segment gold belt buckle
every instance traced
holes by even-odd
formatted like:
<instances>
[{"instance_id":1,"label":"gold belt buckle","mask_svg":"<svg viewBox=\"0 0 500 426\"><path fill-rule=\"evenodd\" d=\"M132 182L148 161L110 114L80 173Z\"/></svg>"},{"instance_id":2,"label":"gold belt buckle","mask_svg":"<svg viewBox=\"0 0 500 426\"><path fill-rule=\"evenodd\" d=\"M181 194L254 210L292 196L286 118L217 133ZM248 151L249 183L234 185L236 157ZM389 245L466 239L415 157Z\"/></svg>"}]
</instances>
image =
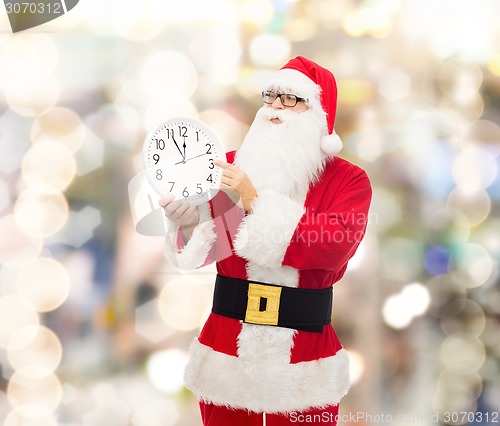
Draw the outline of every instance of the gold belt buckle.
<instances>
[{"instance_id":1,"label":"gold belt buckle","mask_svg":"<svg viewBox=\"0 0 500 426\"><path fill-rule=\"evenodd\" d=\"M249 283L247 308L244 322L265 325L277 325L279 313L280 299L282 288L277 286L272 286L261 284Z\"/></svg>"}]
</instances>

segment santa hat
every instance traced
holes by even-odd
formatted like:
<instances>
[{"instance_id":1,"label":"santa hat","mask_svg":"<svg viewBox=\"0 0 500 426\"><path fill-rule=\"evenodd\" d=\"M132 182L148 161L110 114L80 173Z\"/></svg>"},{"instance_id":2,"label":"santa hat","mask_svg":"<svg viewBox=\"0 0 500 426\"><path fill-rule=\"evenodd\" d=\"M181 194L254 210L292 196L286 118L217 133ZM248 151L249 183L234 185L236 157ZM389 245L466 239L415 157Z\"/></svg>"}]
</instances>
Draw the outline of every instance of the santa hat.
<instances>
[{"instance_id":1,"label":"santa hat","mask_svg":"<svg viewBox=\"0 0 500 426\"><path fill-rule=\"evenodd\" d=\"M308 99L310 107L322 109L326 116L326 123L327 133L321 138L321 150L328 155L335 155L341 150L343 145L341 139L335 132L334 127L337 105L337 88L335 78L331 72L312 61L301 56L299 56L289 61L276 75L272 82L272 86L278 86L293 91L293 93L301 97Z\"/></svg>"}]
</instances>

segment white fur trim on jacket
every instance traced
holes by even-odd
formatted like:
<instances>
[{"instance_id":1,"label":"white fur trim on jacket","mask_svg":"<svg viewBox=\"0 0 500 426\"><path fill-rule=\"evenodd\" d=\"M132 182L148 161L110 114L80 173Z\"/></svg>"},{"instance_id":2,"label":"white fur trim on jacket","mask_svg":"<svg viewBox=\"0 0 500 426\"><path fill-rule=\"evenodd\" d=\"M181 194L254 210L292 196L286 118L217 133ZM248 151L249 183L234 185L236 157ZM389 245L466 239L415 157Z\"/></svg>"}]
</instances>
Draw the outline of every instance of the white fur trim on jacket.
<instances>
[{"instance_id":1,"label":"white fur trim on jacket","mask_svg":"<svg viewBox=\"0 0 500 426\"><path fill-rule=\"evenodd\" d=\"M212 246L216 239L215 226L214 222L211 217L209 204L198 206L200 217L200 222L194 229L191 238L181 250L178 251L177 242L179 227L170 222L169 225L169 232L166 241L165 254L167 259L182 270L186 271L190 271L203 265Z\"/></svg>"},{"instance_id":2,"label":"white fur trim on jacket","mask_svg":"<svg viewBox=\"0 0 500 426\"><path fill-rule=\"evenodd\" d=\"M252 213L246 216L240 226L234 244L235 249L238 255L260 266L275 268L280 266L284 257L285 253L299 221L306 210L302 204L285 195L272 190L266 189L259 192L258 196L252 205Z\"/></svg>"},{"instance_id":3,"label":"white fur trim on jacket","mask_svg":"<svg viewBox=\"0 0 500 426\"><path fill-rule=\"evenodd\" d=\"M313 361L291 364L280 359L275 360L267 359L263 362L256 364L254 360L247 362L240 358L217 352L195 340L191 346L191 357L184 377L186 386L193 392L198 399L206 402L238 409L244 409L255 412L281 413L305 410L312 407L324 407L338 404L349 388L349 358L346 350L342 349L334 356Z\"/></svg>"}]
</instances>

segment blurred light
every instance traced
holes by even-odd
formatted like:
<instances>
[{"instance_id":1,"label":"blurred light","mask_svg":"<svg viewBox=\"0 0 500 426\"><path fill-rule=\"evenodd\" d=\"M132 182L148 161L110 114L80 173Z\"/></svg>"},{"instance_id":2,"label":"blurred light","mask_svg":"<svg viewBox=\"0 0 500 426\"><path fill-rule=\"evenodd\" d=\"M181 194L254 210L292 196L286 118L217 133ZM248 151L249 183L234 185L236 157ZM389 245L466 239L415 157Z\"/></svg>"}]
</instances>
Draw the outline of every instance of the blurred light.
<instances>
[{"instance_id":1,"label":"blurred light","mask_svg":"<svg viewBox=\"0 0 500 426\"><path fill-rule=\"evenodd\" d=\"M197 329L206 319L205 315L206 307L210 305L212 296L211 292L207 286L191 277L184 276L173 279L166 283L161 292L159 298L159 312L166 324L175 329L184 331Z\"/></svg>"},{"instance_id":2,"label":"blurred light","mask_svg":"<svg viewBox=\"0 0 500 426\"><path fill-rule=\"evenodd\" d=\"M376 221L373 225L375 230L379 233L382 233L401 221L403 217L402 207L400 201L396 195L383 186L375 186L373 189L373 197L371 211L377 212Z\"/></svg>"},{"instance_id":3,"label":"blurred light","mask_svg":"<svg viewBox=\"0 0 500 426\"><path fill-rule=\"evenodd\" d=\"M72 110L62 107L56 107L49 110L34 120L31 130L31 139L36 142L47 140L63 144L71 153L75 153L82 145L85 139L85 128L79 115Z\"/></svg>"},{"instance_id":4,"label":"blurred light","mask_svg":"<svg viewBox=\"0 0 500 426\"><path fill-rule=\"evenodd\" d=\"M71 182L75 175L76 169L75 159L69 149L58 143L49 141L45 141L35 144L28 152L24 158L22 166L22 172L23 178L29 188L37 192L45 194L50 193L57 193L63 191Z\"/></svg>"},{"instance_id":5,"label":"blurred light","mask_svg":"<svg viewBox=\"0 0 500 426\"><path fill-rule=\"evenodd\" d=\"M63 194L59 193L49 194L40 194L28 189L20 194L16 201L14 208L14 215L16 222L23 231L28 235L41 238L47 237L52 235L59 231L64 225L68 217L69 206L66 199Z\"/></svg>"},{"instance_id":6,"label":"blurred light","mask_svg":"<svg viewBox=\"0 0 500 426\"><path fill-rule=\"evenodd\" d=\"M371 84L363 80L347 79L342 79L337 81L338 89L338 99L341 104L352 106L360 106L372 102L374 95L374 89Z\"/></svg>"},{"instance_id":7,"label":"blurred light","mask_svg":"<svg viewBox=\"0 0 500 426\"><path fill-rule=\"evenodd\" d=\"M210 53L209 60L209 75L214 82L223 87L233 86L237 80L243 52L240 37L240 28L238 23L234 21L219 27L213 32L210 46L208 48ZM205 92L210 91L202 87Z\"/></svg>"},{"instance_id":8,"label":"blurred light","mask_svg":"<svg viewBox=\"0 0 500 426\"><path fill-rule=\"evenodd\" d=\"M7 267L18 267L30 262L40 254L43 246L43 241L38 238L32 237L26 234L19 226L13 215L7 215L0 219L0 248L0 264Z\"/></svg>"},{"instance_id":9,"label":"blurred light","mask_svg":"<svg viewBox=\"0 0 500 426\"><path fill-rule=\"evenodd\" d=\"M368 252L367 245L367 240L366 238L362 240L362 241L358 247L355 254L350 259L347 267L350 271L358 269L363 265L364 261L367 257Z\"/></svg>"},{"instance_id":10,"label":"blurred light","mask_svg":"<svg viewBox=\"0 0 500 426\"><path fill-rule=\"evenodd\" d=\"M159 306L158 301L155 299L141 305L135 309L135 329L136 333L153 343L157 343L167 338L175 332L172 328L168 327L162 319L159 312Z\"/></svg>"},{"instance_id":11,"label":"blurred light","mask_svg":"<svg viewBox=\"0 0 500 426\"><path fill-rule=\"evenodd\" d=\"M255 36L251 41L249 48L250 58L253 63L258 66L269 67L280 67L286 63L289 59L291 50L291 44L289 40L282 35L272 34L263 34Z\"/></svg>"},{"instance_id":12,"label":"blurred light","mask_svg":"<svg viewBox=\"0 0 500 426\"><path fill-rule=\"evenodd\" d=\"M128 40L137 41L145 41L153 39L161 33L166 23L162 18L161 7L162 0L143 0L139 3L118 1L114 0L110 14L113 18L109 22L116 32L122 37ZM171 8L176 8L170 2Z\"/></svg>"},{"instance_id":13,"label":"blurred light","mask_svg":"<svg viewBox=\"0 0 500 426\"><path fill-rule=\"evenodd\" d=\"M273 7L271 2L267 0L243 0L238 3L240 17L247 23L253 25L262 25L270 22L274 15L275 11Z\"/></svg>"},{"instance_id":14,"label":"blurred light","mask_svg":"<svg viewBox=\"0 0 500 426\"><path fill-rule=\"evenodd\" d=\"M481 119L475 123L470 126L467 130L464 136L464 140L468 143L477 144L482 144L486 147L493 145L493 146L497 145L500 140L500 126L496 122L489 120Z\"/></svg>"},{"instance_id":15,"label":"blurred light","mask_svg":"<svg viewBox=\"0 0 500 426\"><path fill-rule=\"evenodd\" d=\"M488 64L488 67L490 71L493 75L498 76L500 77L500 53L497 53L490 61Z\"/></svg>"},{"instance_id":16,"label":"blurred light","mask_svg":"<svg viewBox=\"0 0 500 426\"><path fill-rule=\"evenodd\" d=\"M467 218L471 226L475 226L485 221L488 217L491 211L491 200L488 194L485 190L469 191L462 186L458 186L450 193L446 204L451 208L454 208L461 211Z\"/></svg>"},{"instance_id":17,"label":"blurred light","mask_svg":"<svg viewBox=\"0 0 500 426\"><path fill-rule=\"evenodd\" d=\"M391 327L397 329L401 329L406 327L412 322L413 316L410 309L408 309L412 307L407 304L408 300L404 299L399 295L393 295L388 297L384 303L382 311L383 317L385 322Z\"/></svg>"},{"instance_id":18,"label":"blurred light","mask_svg":"<svg viewBox=\"0 0 500 426\"><path fill-rule=\"evenodd\" d=\"M62 387L58 377L49 371L38 367L26 367L15 372L10 379L7 388L7 395L10 402L13 407L18 409L20 413L27 417L47 417L55 411L61 402L62 396Z\"/></svg>"},{"instance_id":19,"label":"blurred light","mask_svg":"<svg viewBox=\"0 0 500 426\"><path fill-rule=\"evenodd\" d=\"M104 154L105 148L103 140L95 135L91 130L87 129L86 134L85 141L83 145L75 155L76 166L77 168L76 174L79 176L83 176L101 167L104 162Z\"/></svg>"},{"instance_id":20,"label":"blurred light","mask_svg":"<svg viewBox=\"0 0 500 426\"><path fill-rule=\"evenodd\" d=\"M68 405L77 401L78 397L78 389L74 386L68 383L64 383L62 387L63 387L63 393L62 402L61 400L62 405Z\"/></svg>"},{"instance_id":21,"label":"blurred light","mask_svg":"<svg viewBox=\"0 0 500 426\"><path fill-rule=\"evenodd\" d=\"M316 35L318 31L318 26L317 21L309 18L294 18L296 19L291 19L284 29L284 34L291 43L301 42L312 39Z\"/></svg>"},{"instance_id":22,"label":"blurred light","mask_svg":"<svg viewBox=\"0 0 500 426\"><path fill-rule=\"evenodd\" d=\"M26 367L39 367L49 372L54 372L58 367L62 358L62 345L55 333L51 330L45 327L36 325L29 325L19 329L12 335L7 348L7 357L11 366L16 370L20 370Z\"/></svg>"},{"instance_id":23,"label":"blurred light","mask_svg":"<svg viewBox=\"0 0 500 426\"><path fill-rule=\"evenodd\" d=\"M378 90L380 94L390 101L393 102L406 98L410 94L411 84L410 77L405 73L399 69L389 69L383 73L379 81Z\"/></svg>"},{"instance_id":24,"label":"blurred light","mask_svg":"<svg viewBox=\"0 0 500 426\"><path fill-rule=\"evenodd\" d=\"M456 127L456 130L459 130L464 133L468 127L478 121L484 113L485 105L482 96L477 95L472 102L462 105L448 102L450 101L441 101L439 108L439 113L444 122L450 126Z\"/></svg>"},{"instance_id":25,"label":"blurred light","mask_svg":"<svg viewBox=\"0 0 500 426\"><path fill-rule=\"evenodd\" d=\"M413 283L405 286L404 287L401 293L401 296L411 302L411 312L414 317L422 315L426 312L429 306L430 302L430 297L429 292L426 287L419 283Z\"/></svg>"},{"instance_id":26,"label":"blurred light","mask_svg":"<svg viewBox=\"0 0 500 426\"><path fill-rule=\"evenodd\" d=\"M197 111L195 104L192 101L185 97L170 96L168 99L158 100L150 104L145 111L144 121L144 125L147 129L151 129L157 126L164 121L169 118L180 116L187 116L196 117Z\"/></svg>"},{"instance_id":27,"label":"blurred light","mask_svg":"<svg viewBox=\"0 0 500 426\"><path fill-rule=\"evenodd\" d=\"M5 182L1 181L0 182L0 213L8 207L10 206L10 203L9 188Z\"/></svg>"},{"instance_id":28,"label":"blurred light","mask_svg":"<svg viewBox=\"0 0 500 426\"><path fill-rule=\"evenodd\" d=\"M220 138L227 151L230 151L239 148L248 130L248 125L237 120L231 115L224 111L218 110L206 110L200 113L200 119L209 124Z\"/></svg>"},{"instance_id":29,"label":"blurred light","mask_svg":"<svg viewBox=\"0 0 500 426\"><path fill-rule=\"evenodd\" d=\"M453 335L459 332L463 332L475 337L479 337L484 331L486 323L486 317L484 312L480 305L475 302L468 299L461 299L457 300L453 300L444 306L441 311L441 328L447 336Z\"/></svg>"},{"instance_id":30,"label":"blurred light","mask_svg":"<svg viewBox=\"0 0 500 426\"><path fill-rule=\"evenodd\" d=\"M15 296L5 296L0 298L0 309L2 321L0 323L0 348L7 348L10 340L13 335L24 326L39 324L39 315L22 299Z\"/></svg>"},{"instance_id":31,"label":"blurred light","mask_svg":"<svg viewBox=\"0 0 500 426\"><path fill-rule=\"evenodd\" d=\"M445 338L441 346L441 361L444 366L450 370L458 374L470 374L478 371L486 360L486 350L482 341L471 335L463 333L456 333Z\"/></svg>"},{"instance_id":32,"label":"blurred light","mask_svg":"<svg viewBox=\"0 0 500 426\"><path fill-rule=\"evenodd\" d=\"M10 79L5 90L5 98L10 108L17 113L21 115L30 117L38 115L51 108L56 104L59 99L61 90L58 80L54 74L42 71L34 75L25 76L21 74Z\"/></svg>"},{"instance_id":33,"label":"blurred light","mask_svg":"<svg viewBox=\"0 0 500 426\"><path fill-rule=\"evenodd\" d=\"M235 3L227 0L185 0L181 2L177 2L157 0L155 12L158 14L158 17L168 23L179 23L194 22L195 25L201 24L214 23L222 25L233 23L237 18L234 8Z\"/></svg>"},{"instance_id":34,"label":"blurred light","mask_svg":"<svg viewBox=\"0 0 500 426\"><path fill-rule=\"evenodd\" d=\"M392 278L398 281L409 281L414 279L419 273L421 269L422 249L418 241L404 238L389 238L381 248L381 262L384 276Z\"/></svg>"},{"instance_id":35,"label":"blurred light","mask_svg":"<svg viewBox=\"0 0 500 426\"><path fill-rule=\"evenodd\" d=\"M384 149L384 129L381 128L377 112L371 106L362 107L358 117L359 125L358 123L359 131L351 134L346 142L347 142L347 150L350 147L355 148L355 151L359 158L363 160L372 162L379 158Z\"/></svg>"},{"instance_id":36,"label":"blurred light","mask_svg":"<svg viewBox=\"0 0 500 426\"><path fill-rule=\"evenodd\" d=\"M433 245L444 245L448 247L452 247L456 245L464 244L468 239L470 235L470 225L468 220L463 213L456 209L447 208L443 208L431 213L426 217L426 235L429 242Z\"/></svg>"},{"instance_id":37,"label":"blurred light","mask_svg":"<svg viewBox=\"0 0 500 426\"><path fill-rule=\"evenodd\" d=\"M463 386L467 388L471 391L472 397L474 400L478 398L482 392L483 386L481 376L476 372L469 373L465 374L461 374L449 369L444 368L440 374L437 383L437 387L444 386Z\"/></svg>"},{"instance_id":38,"label":"blurred light","mask_svg":"<svg viewBox=\"0 0 500 426\"><path fill-rule=\"evenodd\" d=\"M70 289L70 280L69 275L65 267L55 259L46 257L42 257L19 269L16 284L16 291L18 295L31 304L32 307L39 312L47 312L58 308L68 297Z\"/></svg>"},{"instance_id":39,"label":"blurred light","mask_svg":"<svg viewBox=\"0 0 500 426\"><path fill-rule=\"evenodd\" d=\"M466 279L463 285L468 288L473 288L481 285L490 279L493 272L493 260L490 254L483 246L476 244L469 243L461 246L453 255L453 261L456 265L456 270L465 274Z\"/></svg>"},{"instance_id":40,"label":"blurred light","mask_svg":"<svg viewBox=\"0 0 500 426\"><path fill-rule=\"evenodd\" d=\"M441 318L443 306L447 304L451 300L455 300L458 302L461 300L465 300L466 296L466 290L462 285L447 274L442 274L432 278L426 283L426 287L429 291L431 296L431 302L429 308L429 313L437 318Z\"/></svg>"},{"instance_id":41,"label":"blurred light","mask_svg":"<svg viewBox=\"0 0 500 426\"><path fill-rule=\"evenodd\" d=\"M361 378L364 372L365 368L365 362L363 356L358 352L350 349L348 350L349 360L349 364L350 384L352 385L358 382Z\"/></svg>"},{"instance_id":42,"label":"blurred light","mask_svg":"<svg viewBox=\"0 0 500 426\"><path fill-rule=\"evenodd\" d=\"M487 221L482 223L475 232L476 237L483 247L494 256L497 257L500 255L500 235L497 230L500 229L500 218L490 217Z\"/></svg>"},{"instance_id":43,"label":"blurred light","mask_svg":"<svg viewBox=\"0 0 500 426\"><path fill-rule=\"evenodd\" d=\"M494 17L498 14L497 3L488 1L484 2L472 3L466 0L455 0L452 8L446 1L438 2L430 0L408 0L401 3L402 7L400 27L410 39L428 43L431 50L438 58L445 59L452 57L460 57L473 61L484 61L494 48L494 36L497 22Z\"/></svg>"},{"instance_id":44,"label":"blurred light","mask_svg":"<svg viewBox=\"0 0 500 426\"><path fill-rule=\"evenodd\" d=\"M142 127L141 118L137 108L120 102L113 104L103 104L96 113L86 117L85 122L99 137L107 142L112 143L120 147L131 149L135 147L137 142L138 137L142 137Z\"/></svg>"},{"instance_id":45,"label":"blurred light","mask_svg":"<svg viewBox=\"0 0 500 426\"><path fill-rule=\"evenodd\" d=\"M356 7L349 2L340 2L336 0L323 0L319 2L301 2L301 7L306 12L305 14L310 16L315 21L328 24L328 29L333 26L338 27L342 20L349 10Z\"/></svg>"},{"instance_id":46,"label":"blurred light","mask_svg":"<svg viewBox=\"0 0 500 426\"><path fill-rule=\"evenodd\" d=\"M424 265L427 272L431 275L437 275L446 274L448 271L449 263L451 256L451 252L443 246L430 246L426 251L424 257Z\"/></svg>"},{"instance_id":47,"label":"blurred light","mask_svg":"<svg viewBox=\"0 0 500 426\"><path fill-rule=\"evenodd\" d=\"M484 330L481 336L480 335L481 339L489 349L496 348L497 351L494 350L491 352L496 353L497 356L500 355L500 327L498 327L498 322L493 316L488 316L485 320L485 325ZM499 370L500 365L497 365L494 361L495 369ZM497 304L499 300L495 300L493 299L493 303ZM492 299L490 296L489 299Z\"/></svg>"},{"instance_id":48,"label":"blurred light","mask_svg":"<svg viewBox=\"0 0 500 426\"><path fill-rule=\"evenodd\" d=\"M186 55L173 51L155 51L147 57L140 71L140 79L151 100L162 100L166 97L188 97L192 96L196 89L198 84L198 74L192 62Z\"/></svg>"},{"instance_id":49,"label":"blurred light","mask_svg":"<svg viewBox=\"0 0 500 426\"><path fill-rule=\"evenodd\" d=\"M440 66L437 77L437 82L440 89L450 100L461 105L466 105L475 102L483 80L483 75L480 67L473 63L452 60L446 61Z\"/></svg>"},{"instance_id":50,"label":"blurred light","mask_svg":"<svg viewBox=\"0 0 500 426\"><path fill-rule=\"evenodd\" d=\"M73 211L70 212L67 224L64 230L64 235L61 236L61 239L64 243L76 248L80 248L93 237L94 231L102 222L100 210L88 205L77 212Z\"/></svg>"},{"instance_id":51,"label":"blurred light","mask_svg":"<svg viewBox=\"0 0 500 426\"><path fill-rule=\"evenodd\" d=\"M397 329L407 327L415 317L422 315L426 312L430 304L430 297L429 292L426 287L419 283L405 285L400 293L390 296L386 300L383 306L382 312L385 322L390 326Z\"/></svg>"},{"instance_id":52,"label":"blurred light","mask_svg":"<svg viewBox=\"0 0 500 426\"><path fill-rule=\"evenodd\" d=\"M138 408L135 412L131 420L131 426L174 426L180 418L180 415L176 405L172 400L157 398L145 405Z\"/></svg>"},{"instance_id":53,"label":"blurred light","mask_svg":"<svg viewBox=\"0 0 500 426\"><path fill-rule=\"evenodd\" d=\"M19 115L7 108L3 115L0 111L0 172L4 174L11 175L19 169L23 158L30 146L29 127L32 121L31 119ZM3 99L0 93L0 99ZM17 175L12 176L17 178Z\"/></svg>"},{"instance_id":54,"label":"blurred light","mask_svg":"<svg viewBox=\"0 0 500 426\"><path fill-rule=\"evenodd\" d=\"M500 375L498 375L493 379L486 383L484 395L484 400L486 404L491 407L498 407L498 401L500 401Z\"/></svg>"},{"instance_id":55,"label":"blurred light","mask_svg":"<svg viewBox=\"0 0 500 426\"><path fill-rule=\"evenodd\" d=\"M30 79L40 73L55 71L59 57L58 49L56 44L50 36L40 33L20 33L13 37L6 37L4 43L0 44L0 55L2 66L0 69L0 87L9 85L13 81L20 81L17 79Z\"/></svg>"},{"instance_id":56,"label":"blurred light","mask_svg":"<svg viewBox=\"0 0 500 426\"><path fill-rule=\"evenodd\" d=\"M242 66L239 71L239 74L235 89L236 89L238 95L245 99L256 100L262 89L264 86L271 77L272 72L268 71L258 71L251 67L246 67Z\"/></svg>"},{"instance_id":57,"label":"blurred light","mask_svg":"<svg viewBox=\"0 0 500 426\"><path fill-rule=\"evenodd\" d=\"M29 411L26 407L22 407L24 408L14 410L9 413L5 419L3 426L56 426L60 425L56 419L53 415L43 415L40 417L30 417L30 415L37 414L36 408L32 410L34 411Z\"/></svg>"},{"instance_id":58,"label":"blurred light","mask_svg":"<svg viewBox=\"0 0 500 426\"><path fill-rule=\"evenodd\" d=\"M372 7L359 8L346 14L343 20L343 27L345 31L349 36L358 37L367 34L377 37L385 37L389 35L392 29L392 17L391 19L392 10L384 10L384 7L376 7L377 3L371 2Z\"/></svg>"},{"instance_id":59,"label":"blurred light","mask_svg":"<svg viewBox=\"0 0 500 426\"><path fill-rule=\"evenodd\" d=\"M120 426L128 426L128 422L130 411L130 407L118 398L113 385L105 383L100 383L93 389L93 396L96 406L93 410L83 416L82 426L103 426L107 425Z\"/></svg>"},{"instance_id":60,"label":"blurred light","mask_svg":"<svg viewBox=\"0 0 500 426\"><path fill-rule=\"evenodd\" d=\"M177 349L169 349L163 351L157 352L151 355L147 362L147 372L149 379L154 386L163 392L172 393L179 392L183 387L183 380L184 370L188 360L188 354Z\"/></svg>"},{"instance_id":61,"label":"blurred light","mask_svg":"<svg viewBox=\"0 0 500 426\"><path fill-rule=\"evenodd\" d=\"M477 380L477 375L474 373L470 375L461 375L449 370L444 370L441 374L437 383L436 389L432 398L432 408L438 414L441 421L447 424L454 425L468 424L467 416L460 415L457 413L475 413L477 405L476 401L478 390L474 388L478 385ZM449 419L445 422L442 416L448 412ZM480 377L479 379L479 392L481 388Z\"/></svg>"}]
</instances>

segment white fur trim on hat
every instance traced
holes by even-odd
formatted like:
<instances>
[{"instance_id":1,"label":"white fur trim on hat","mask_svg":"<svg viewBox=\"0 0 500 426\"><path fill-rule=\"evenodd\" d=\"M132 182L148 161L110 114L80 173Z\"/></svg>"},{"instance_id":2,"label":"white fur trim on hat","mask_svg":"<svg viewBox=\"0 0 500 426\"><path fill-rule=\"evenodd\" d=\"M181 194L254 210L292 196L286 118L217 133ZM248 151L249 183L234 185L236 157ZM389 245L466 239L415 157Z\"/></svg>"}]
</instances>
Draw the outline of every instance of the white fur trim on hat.
<instances>
[{"instance_id":1,"label":"white fur trim on hat","mask_svg":"<svg viewBox=\"0 0 500 426\"><path fill-rule=\"evenodd\" d=\"M320 99L321 87L315 83L308 77L304 74L294 69L285 68L278 71L272 79L267 83L267 89L273 88L277 88L307 99L315 105L321 107Z\"/></svg>"},{"instance_id":2,"label":"white fur trim on hat","mask_svg":"<svg viewBox=\"0 0 500 426\"><path fill-rule=\"evenodd\" d=\"M343 145L342 141L338 135L334 132L334 133L323 136L320 143L321 150L327 155L331 156L332 155L336 155L342 149Z\"/></svg>"}]
</instances>

